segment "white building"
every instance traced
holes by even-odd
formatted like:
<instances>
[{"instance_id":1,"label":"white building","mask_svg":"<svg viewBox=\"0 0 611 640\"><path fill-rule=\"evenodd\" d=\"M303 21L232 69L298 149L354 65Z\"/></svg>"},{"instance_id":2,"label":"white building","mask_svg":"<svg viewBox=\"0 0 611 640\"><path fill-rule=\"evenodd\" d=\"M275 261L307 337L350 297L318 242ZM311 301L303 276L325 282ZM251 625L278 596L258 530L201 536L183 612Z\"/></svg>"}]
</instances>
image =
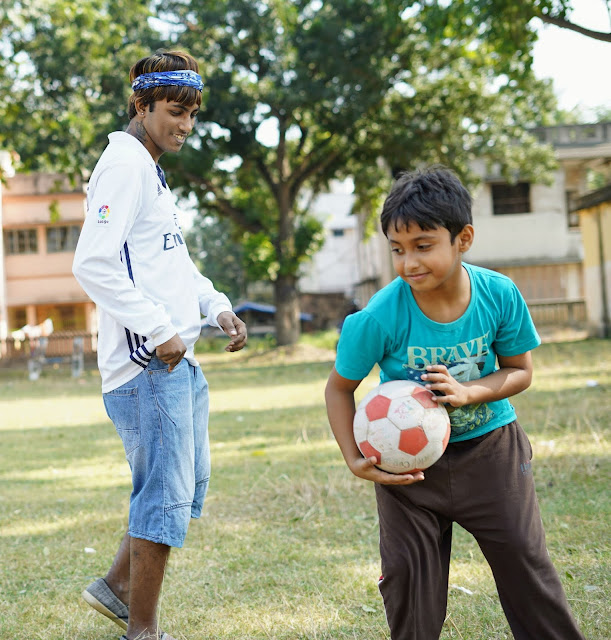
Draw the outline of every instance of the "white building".
<instances>
[{"instance_id":1,"label":"white building","mask_svg":"<svg viewBox=\"0 0 611 640\"><path fill-rule=\"evenodd\" d=\"M588 191L588 179L596 171L602 180L611 181L611 122L590 125L571 125L541 128L535 132L541 141L554 145L559 166L550 185L534 184L525 181L509 184L496 173L487 173L484 162L475 163L474 169L483 179L474 194L473 216L476 234L474 244L465 258L470 262L505 273L515 281L528 303L537 323L574 323L585 318L583 275L583 248L578 216L570 213L570 203ZM326 235L325 245L305 269L299 288L304 294L342 292L348 298L356 298L363 306L375 292L394 277L386 241L381 232L364 241L358 212L352 211L354 201L350 182L333 185L332 192L316 199L312 209L324 223Z\"/></svg>"}]
</instances>

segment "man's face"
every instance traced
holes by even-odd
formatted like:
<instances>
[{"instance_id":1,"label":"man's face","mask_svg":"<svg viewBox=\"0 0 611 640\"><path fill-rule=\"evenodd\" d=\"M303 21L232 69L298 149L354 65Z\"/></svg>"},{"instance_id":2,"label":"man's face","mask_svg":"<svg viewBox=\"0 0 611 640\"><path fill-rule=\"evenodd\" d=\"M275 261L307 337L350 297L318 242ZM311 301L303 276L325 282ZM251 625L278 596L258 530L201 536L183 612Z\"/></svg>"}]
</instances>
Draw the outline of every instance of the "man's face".
<instances>
[{"instance_id":1,"label":"man's face","mask_svg":"<svg viewBox=\"0 0 611 640\"><path fill-rule=\"evenodd\" d=\"M179 152L187 137L193 128L199 108L198 104L186 105L171 101L159 101L145 107L142 122L146 135L145 140L141 140L156 162L164 152Z\"/></svg>"}]
</instances>

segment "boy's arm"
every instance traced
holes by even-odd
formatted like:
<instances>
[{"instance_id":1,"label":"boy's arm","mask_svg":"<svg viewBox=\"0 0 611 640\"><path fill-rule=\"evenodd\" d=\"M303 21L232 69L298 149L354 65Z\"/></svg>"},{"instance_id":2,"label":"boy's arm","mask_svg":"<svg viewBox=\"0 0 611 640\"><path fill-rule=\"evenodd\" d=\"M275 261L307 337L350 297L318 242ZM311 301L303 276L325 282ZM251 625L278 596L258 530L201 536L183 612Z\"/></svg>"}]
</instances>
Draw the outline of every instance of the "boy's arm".
<instances>
[{"instance_id":1,"label":"boy's arm","mask_svg":"<svg viewBox=\"0 0 611 640\"><path fill-rule=\"evenodd\" d=\"M420 471L413 474L393 474L387 473L375 467L376 457L364 458L357 447L353 434L353 423L355 412L354 392L361 382L360 380L350 380L343 377L333 368L328 380L325 392L325 397L329 421L333 432L348 467L358 477L383 484L408 485L424 479L424 474Z\"/></svg>"},{"instance_id":2,"label":"boy's arm","mask_svg":"<svg viewBox=\"0 0 611 640\"><path fill-rule=\"evenodd\" d=\"M438 402L448 404L454 407L458 407L468 404L475 404L496 401L516 395L530 386L532 378L533 369L531 351L513 356L497 356L500 369L484 377L462 383L453 378L445 365L431 365L427 367L427 373L420 376L427 388L444 394L435 398Z\"/></svg>"}]
</instances>

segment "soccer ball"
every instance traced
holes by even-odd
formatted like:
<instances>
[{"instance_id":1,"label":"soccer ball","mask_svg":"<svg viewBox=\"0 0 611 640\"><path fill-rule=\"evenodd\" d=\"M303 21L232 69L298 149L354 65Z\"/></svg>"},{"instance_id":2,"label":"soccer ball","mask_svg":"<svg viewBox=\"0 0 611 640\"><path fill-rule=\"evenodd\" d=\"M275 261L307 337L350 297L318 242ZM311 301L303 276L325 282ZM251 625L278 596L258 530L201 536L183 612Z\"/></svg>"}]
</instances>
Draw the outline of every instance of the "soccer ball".
<instances>
[{"instance_id":1,"label":"soccer ball","mask_svg":"<svg viewBox=\"0 0 611 640\"><path fill-rule=\"evenodd\" d=\"M391 473L407 473L428 468L438 460L444 452L450 438L450 422L446 408L433 399L434 394L423 386L414 382L405 380L396 380L383 383L373 390L359 403L354 419L353 428L355 440L360 451L367 458L376 456L376 467Z\"/></svg>"}]
</instances>

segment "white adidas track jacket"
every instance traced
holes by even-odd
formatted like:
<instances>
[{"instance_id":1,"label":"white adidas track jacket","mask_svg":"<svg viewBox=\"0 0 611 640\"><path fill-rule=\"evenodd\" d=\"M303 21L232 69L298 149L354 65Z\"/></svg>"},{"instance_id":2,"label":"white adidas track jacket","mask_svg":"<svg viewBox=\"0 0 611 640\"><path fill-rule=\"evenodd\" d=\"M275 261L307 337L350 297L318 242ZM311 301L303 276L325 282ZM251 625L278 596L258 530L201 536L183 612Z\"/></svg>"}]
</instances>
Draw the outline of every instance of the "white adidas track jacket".
<instances>
[{"instance_id":1,"label":"white adidas track jacket","mask_svg":"<svg viewBox=\"0 0 611 640\"><path fill-rule=\"evenodd\" d=\"M231 304L225 295L215 290L211 281L200 274L190 258L178 222L174 199L151 155L135 137L122 131L109 134L109 143L92 173L87 194L87 213L74 258L73 273L87 294L97 304L99 317L98 362L102 378L102 392L108 392L132 379L146 368L156 347L179 333L187 348L186 359L197 367L193 347L200 334L201 316L206 316L208 324L218 326L216 319L221 312L231 310Z\"/></svg>"}]
</instances>

